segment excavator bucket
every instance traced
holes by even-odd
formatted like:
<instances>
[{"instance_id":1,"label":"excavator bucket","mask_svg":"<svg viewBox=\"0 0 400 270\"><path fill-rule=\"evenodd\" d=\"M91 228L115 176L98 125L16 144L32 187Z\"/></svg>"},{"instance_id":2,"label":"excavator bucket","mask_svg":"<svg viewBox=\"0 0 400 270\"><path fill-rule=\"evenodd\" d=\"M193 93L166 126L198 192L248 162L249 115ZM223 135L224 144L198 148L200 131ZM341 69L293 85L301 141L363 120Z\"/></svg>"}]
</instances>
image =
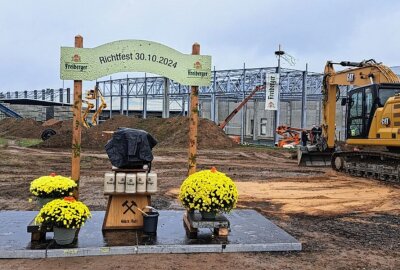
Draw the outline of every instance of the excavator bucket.
<instances>
[{"instance_id":1,"label":"excavator bucket","mask_svg":"<svg viewBox=\"0 0 400 270\"><path fill-rule=\"evenodd\" d=\"M332 153L330 152L323 152L316 150L318 149L313 149L309 147L304 147L302 146L298 148L297 155L298 165L301 166L316 167L320 167L331 166L331 159Z\"/></svg>"}]
</instances>

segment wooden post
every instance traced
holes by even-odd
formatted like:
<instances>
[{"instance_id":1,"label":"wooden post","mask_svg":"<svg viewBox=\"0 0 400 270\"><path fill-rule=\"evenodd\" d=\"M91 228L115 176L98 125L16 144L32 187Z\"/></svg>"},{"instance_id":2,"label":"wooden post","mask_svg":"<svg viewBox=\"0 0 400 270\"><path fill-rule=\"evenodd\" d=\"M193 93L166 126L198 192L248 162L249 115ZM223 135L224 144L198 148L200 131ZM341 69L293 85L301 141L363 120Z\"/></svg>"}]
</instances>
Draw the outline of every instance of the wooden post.
<instances>
[{"instance_id":1,"label":"wooden post","mask_svg":"<svg viewBox=\"0 0 400 270\"><path fill-rule=\"evenodd\" d=\"M189 118L190 116L189 125L189 148L188 169L188 176L196 172L197 145L198 121L198 86L191 86L190 105ZM192 55L200 55L200 46L198 43L194 43L192 47Z\"/></svg>"},{"instance_id":2,"label":"wooden post","mask_svg":"<svg viewBox=\"0 0 400 270\"><path fill-rule=\"evenodd\" d=\"M72 139L72 159L71 178L78 183L74 193L74 197L78 200L79 194L80 165L81 143L81 128L82 130L81 121L82 97L82 80L74 80L74 90L73 117L73 121L72 132L73 130ZM78 34L75 38L75 48L83 48L83 37Z\"/></svg>"}]
</instances>

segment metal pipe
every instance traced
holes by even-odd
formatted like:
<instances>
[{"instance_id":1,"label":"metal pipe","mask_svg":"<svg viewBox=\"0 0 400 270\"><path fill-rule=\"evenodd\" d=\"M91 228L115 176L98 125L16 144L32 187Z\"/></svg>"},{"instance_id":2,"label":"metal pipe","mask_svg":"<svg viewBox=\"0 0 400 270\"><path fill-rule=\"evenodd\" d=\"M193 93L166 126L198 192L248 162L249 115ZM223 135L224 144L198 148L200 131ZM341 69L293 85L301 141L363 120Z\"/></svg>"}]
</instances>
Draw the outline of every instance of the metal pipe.
<instances>
[{"instance_id":1,"label":"metal pipe","mask_svg":"<svg viewBox=\"0 0 400 270\"><path fill-rule=\"evenodd\" d=\"M242 144L244 143L245 127L245 109L244 107L241 111L241 128L240 143ZM242 101L244 101L246 97L245 94L246 86L246 75L245 62L243 65L243 73L242 90Z\"/></svg>"},{"instance_id":2,"label":"metal pipe","mask_svg":"<svg viewBox=\"0 0 400 270\"><path fill-rule=\"evenodd\" d=\"M163 118L169 118L169 84L169 80L168 78L164 78L164 85L163 100L162 117Z\"/></svg>"},{"instance_id":3,"label":"metal pipe","mask_svg":"<svg viewBox=\"0 0 400 270\"><path fill-rule=\"evenodd\" d=\"M112 105L113 101L113 95L112 91L113 83L111 76L110 77L110 108L109 115L111 120L112 116L112 108L113 106L112 107L113 103Z\"/></svg>"},{"instance_id":4,"label":"metal pipe","mask_svg":"<svg viewBox=\"0 0 400 270\"><path fill-rule=\"evenodd\" d=\"M306 69L307 70L303 71L303 76L302 81L303 79L302 88L302 94L301 111L301 128L306 128L307 122L306 104L307 100L307 82L308 68L308 64L306 64Z\"/></svg>"},{"instance_id":5,"label":"metal pipe","mask_svg":"<svg viewBox=\"0 0 400 270\"><path fill-rule=\"evenodd\" d=\"M278 136L275 131L279 125L280 119L279 120L280 114L280 97L281 79L281 66L280 61L281 57L284 53L285 52L281 50L281 46L279 43L279 50L274 53L278 56L278 65L276 71L278 73L279 77L278 92L278 96L277 109L275 112L275 121L273 133L274 135L274 142L276 146L278 143Z\"/></svg>"},{"instance_id":6,"label":"metal pipe","mask_svg":"<svg viewBox=\"0 0 400 270\"><path fill-rule=\"evenodd\" d=\"M257 118L258 120L257 107L258 103L257 99L255 99L253 105L253 141L256 141L257 139L257 134L258 136L257 132L258 124Z\"/></svg>"},{"instance_id":7,"label":"metal pipe","mask_svg":"<svg viewBox=\"0 0 400 270\"><path fill-rule=\"evenodd\" d=\"M126 83L126 116L129 116L129 78L127 74Z\"/></svg>"},{"instance_id":8,"label":"metal pipe","mask_svg":"<svg viewBox=\"0 0 400 270\"><path fill-rule=\"evenodd\" d=\"M120 100L120 115L123 115L123 85L120 80L119 84L119 88L120 94L119 92L120 98L119 96Z\"/></svg>"},{"instance_id":9,"label":"metal pipe","mask_svg":"<svg viewBox=\"0 0 400 270\"><path fill-rule=\"evenodd\" d=\"M211 120L216 123L217 123L216 116L216 73L215 66L214 66L213 83L213 87L211 95Z\"/></svg>"},{"instance_id":10,"label":"metal pipe","mask_svg":"<svg viewBox=\"0 0 400 270\"><path fill-rule=\"evenodd\" d=\"M143 110L142 114L144 120L145 119L147 118L147 74L145 73L144 83L143 90Z\"/></svg>"}]
</instances>

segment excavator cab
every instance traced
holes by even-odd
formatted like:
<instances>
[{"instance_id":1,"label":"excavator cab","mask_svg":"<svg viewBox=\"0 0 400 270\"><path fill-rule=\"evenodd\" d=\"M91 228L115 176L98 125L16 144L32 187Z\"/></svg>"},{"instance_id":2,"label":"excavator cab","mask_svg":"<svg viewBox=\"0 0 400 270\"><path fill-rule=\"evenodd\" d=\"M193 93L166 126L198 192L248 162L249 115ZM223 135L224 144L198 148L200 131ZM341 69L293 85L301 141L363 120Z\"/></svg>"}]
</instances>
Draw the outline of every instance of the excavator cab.
<instances>
[{"instance_id":1,"label":"excavator cab","mask_svg":"<svg viewBox=\"0 0 400 270\"><path fill-rule=\"evenodd\" d=\"M367 86L357 88L350 91L346 100L347 110L347 123L346 127L347 131L347 139L366 139L370 136L371 127L376 109L384 107L388 99L400 93L400 84L372 84Z\"/></svg>"}]
</instances>

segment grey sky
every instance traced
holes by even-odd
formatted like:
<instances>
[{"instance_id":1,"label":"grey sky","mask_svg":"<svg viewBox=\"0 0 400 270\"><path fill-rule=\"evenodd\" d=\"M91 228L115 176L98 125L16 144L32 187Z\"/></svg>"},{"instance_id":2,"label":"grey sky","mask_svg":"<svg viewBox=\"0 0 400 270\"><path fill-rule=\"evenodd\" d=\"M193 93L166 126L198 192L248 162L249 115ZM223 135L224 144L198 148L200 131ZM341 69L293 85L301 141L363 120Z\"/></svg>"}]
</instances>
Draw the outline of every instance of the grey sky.
<instances>
[{"instance_id":1,"label":"grey sky","mask_svg":"<svg viewBox=\"0 0 400 270\"><path fill-rule=\"evenodd\" d=\"M400 1L363 1L271 0L222 1L212 0L179 1L155 0L140 1L116 0L112 1L96 0L86 1L80 0L68 1L40 0L32 1L0 0L0 50L1 54L0 75L0 91L27 90L62 87L62 82L59 78L59 55L61 46L73 46L74 36L80 33L84 38L84 47L95 47L112 41L124 39L141 39L159 42L185 53L191 53L191 45L195 42L201 43L201 54L213 55L213 64L218 69L241 68L245 62L247 67L276 66L275 51L280 43L285 51L296 58L297 64L293 68L304 69L305 63L309 63L309 71L322 72L326 60L347 60L356 61L373 58L390 66L400 65L400 56L398 52L400 21ZM71 82L65 82L65 86L72 86ZM121 75L114 74L115 79ZM291 67L285 63L284 67Z\"/></svg>"}]
</instances>

